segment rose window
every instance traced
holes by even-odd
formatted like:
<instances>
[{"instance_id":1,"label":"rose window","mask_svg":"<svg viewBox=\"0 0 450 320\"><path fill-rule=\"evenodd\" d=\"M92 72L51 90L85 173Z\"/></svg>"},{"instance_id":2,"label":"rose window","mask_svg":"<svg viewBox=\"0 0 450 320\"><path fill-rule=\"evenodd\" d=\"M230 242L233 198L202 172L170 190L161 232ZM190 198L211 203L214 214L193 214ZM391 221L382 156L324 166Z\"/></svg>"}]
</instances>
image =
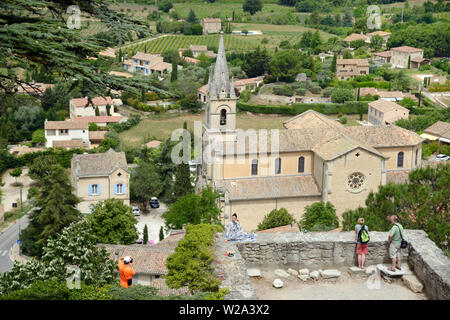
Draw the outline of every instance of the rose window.
<instances>
[{"instance_id":1,"label":"rose window","mask_svg":"<svg viewBox=\"0 0 450 320\"><path fill-rule=\"evenodd\" d=\"M351 174L350 174L347 181L348 185L352 190L356 191L361 189L365 182L365 177L362 173L356 172Z\"/></svg>"}]
</instances>

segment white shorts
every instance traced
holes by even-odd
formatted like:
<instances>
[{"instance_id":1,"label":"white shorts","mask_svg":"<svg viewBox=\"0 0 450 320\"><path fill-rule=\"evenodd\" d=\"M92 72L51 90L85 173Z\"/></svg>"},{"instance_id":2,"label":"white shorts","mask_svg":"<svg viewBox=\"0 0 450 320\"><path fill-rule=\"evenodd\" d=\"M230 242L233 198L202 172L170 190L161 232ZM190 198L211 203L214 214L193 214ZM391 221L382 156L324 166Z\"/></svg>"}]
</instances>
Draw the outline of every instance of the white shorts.
<instances>
[{"instance_id":1,"label":"white shorts","mask_svg":"<svg viewBox=\"0 0 450 320\"><path fill-rule=\"evenodd\" d=\"M401 255L401 244L395 244L391 243L389 247L389 254L391 259L400 257Z\"/></svg>"}]
</instances>

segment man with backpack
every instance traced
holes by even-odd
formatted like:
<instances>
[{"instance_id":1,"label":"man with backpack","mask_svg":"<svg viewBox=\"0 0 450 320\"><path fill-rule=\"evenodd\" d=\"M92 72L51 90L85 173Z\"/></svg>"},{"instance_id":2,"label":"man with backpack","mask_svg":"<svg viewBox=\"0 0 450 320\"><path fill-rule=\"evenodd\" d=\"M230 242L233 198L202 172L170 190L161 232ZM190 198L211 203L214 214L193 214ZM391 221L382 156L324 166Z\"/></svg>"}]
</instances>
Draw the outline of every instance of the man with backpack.
<instances>
[{"instance_id":1,"label":"man with backpack","mask_svg":"<svg viewBox=\"0 0 450 320\"><path fill-rule=\"evenodd\" d=\"M395 214L389 217L390 222L394 226L390 229L388 241L389 247L389 254L392 261L392 266L390 270L394 272L398 269L401 270L401 256L402 242L407 243L407 242L403 240L403 235L402 237L403 230L403 226L399 223L399 219Z\"/></svg>"},{"instance_id":2,"label":"man with backpack","mask_svg":"<svg viewBox=\"0 0 450 320\"><path fill-rule=\"evenodd\" d=\"M364 218L359 218L358 220L358 224L356 224L355 229L355 240L357 240L356 251L356 252L358 256L358 266L360 269L364 269L365 260L368 253L368 245L369 239L368 228L364 223Z\"/></svg>"}]
</instances>

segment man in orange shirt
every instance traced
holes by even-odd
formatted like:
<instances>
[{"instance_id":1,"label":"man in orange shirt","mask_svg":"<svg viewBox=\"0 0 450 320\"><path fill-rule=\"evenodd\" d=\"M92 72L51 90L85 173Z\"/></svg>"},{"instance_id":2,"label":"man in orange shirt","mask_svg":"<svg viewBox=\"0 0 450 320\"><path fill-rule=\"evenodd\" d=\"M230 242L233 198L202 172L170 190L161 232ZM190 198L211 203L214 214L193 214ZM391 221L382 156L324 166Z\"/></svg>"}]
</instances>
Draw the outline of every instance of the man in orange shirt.
<instances>
[{"instance_id":1,"label":"man in orange shirt","mask_svg":"<svg viewBox=\"0 0 450 320\"><path fill-rule=\"evenodd\" d=\"M127 288L133 286L132 282L132 278L135 273L134 268L133 270L132 264L133 260L128 256L124 257L121 257L118 262L118 266L120 274L120 286L123 287Z\"/></svg>"}]
</instances>

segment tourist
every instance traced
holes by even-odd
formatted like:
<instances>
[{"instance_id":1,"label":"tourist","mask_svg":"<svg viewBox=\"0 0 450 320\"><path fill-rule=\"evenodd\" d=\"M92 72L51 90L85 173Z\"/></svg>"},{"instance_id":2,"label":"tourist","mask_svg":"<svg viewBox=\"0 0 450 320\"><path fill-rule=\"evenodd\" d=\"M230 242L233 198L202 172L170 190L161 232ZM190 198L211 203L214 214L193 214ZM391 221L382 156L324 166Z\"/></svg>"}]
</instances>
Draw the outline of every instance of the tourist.
<instances>
[{"instance_id":1,"label":"tourist","mask_svg":"<svg viewBox=\"0 0 450 320\"><path fill-rule=\"evenodd\" d=\"M402 240L403 226L399 223L399 219L396 215L392 215L389 219L393 225L389 233L388 241L389 247L389 254L392 261L392 267L389 269L394 272L398 269L401 270L401 244Z\"/></svg>"},{"instance_id":2,"label":"tourist","mask_svg":"<svg viewBox=\"0 0 450 320\"><path fill-rule=\"evenodd\" d=\"M246 232L243 230L240 224L236 213L233 213L232 217L232 221L229 222L226 227L225 234L225 242L230 241L255 241L255 234Z\"/></svg>"},{"instance_id":3,"label":"tourist","mask_svg":"<svg viewBox=\"0 0 450 320\"><path fill-rule=\"evenodd\" d=\"M133 265L133 260L131 257L127 256L125 257L121 257L118 262L118 266L120 277L120 286L126 288L131 287L133 286L132 281L133 275L135 275L135 272L132 265Z\"/></svg>"},{"instance_id":4,"label":"tourist","mask_svg":"<svg viewBox=\"0 0 450 320\"><path fill-rule=\"evenodd\" d=\"M364 269L365 259L366 261L366 256L368 253L368 238L366 243L365 239L360 239L362 238L360 232L363 228L367 231L367 235L368 233L368 228L364 223L364 217L363 219L362 217L358 219L358 223L355 226L355 237L354 237L357 242L356 248L356 252L358 256L358 266L360 269ZM364 241L365 243L362 242Z\"/></svg>"}]
</instances>

